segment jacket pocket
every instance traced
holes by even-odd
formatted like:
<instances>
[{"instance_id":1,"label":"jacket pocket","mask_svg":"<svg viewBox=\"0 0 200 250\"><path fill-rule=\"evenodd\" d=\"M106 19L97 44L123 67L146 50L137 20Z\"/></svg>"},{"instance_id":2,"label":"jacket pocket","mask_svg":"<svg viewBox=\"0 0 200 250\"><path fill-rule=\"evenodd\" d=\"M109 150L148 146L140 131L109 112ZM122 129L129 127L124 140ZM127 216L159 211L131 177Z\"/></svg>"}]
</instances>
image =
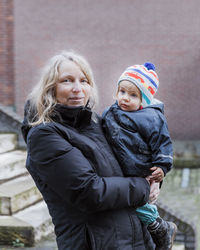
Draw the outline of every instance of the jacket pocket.
<instances>
[{"instance_id":1,"label":"jacket pocket","mask_svg":"<svg viewBox=\"0 0 200 250\"><path fill-rule=\"evenodd\" d=\"M87 246L87 250L95 250L95 248L96 250L94 237L91 231L88 227L89 226L85 225L85 241Z\"/></svg>"}]
</instances>

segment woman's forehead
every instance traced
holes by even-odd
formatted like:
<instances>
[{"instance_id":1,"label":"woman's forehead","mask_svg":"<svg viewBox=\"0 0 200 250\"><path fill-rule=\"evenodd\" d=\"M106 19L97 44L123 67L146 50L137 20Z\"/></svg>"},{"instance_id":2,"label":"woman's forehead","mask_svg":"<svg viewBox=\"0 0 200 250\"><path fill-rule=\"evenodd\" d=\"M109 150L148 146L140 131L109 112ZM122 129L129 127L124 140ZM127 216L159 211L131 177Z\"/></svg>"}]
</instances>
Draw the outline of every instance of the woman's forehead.
<instances>
[{"instance_id":1,"label":"woman's forehead","mask_svg":"<svg viewBox=\"0 0 200 250\"><path fill-rule=\"evenodd\" d=\"M61 62L61 64L60 64L58 69L59 75L59 77L61 77L69 75L74 76L78 76L85 77L85 75L81 69L80 66L78 66L75 62L68 60Z\"/></svg>"}]
</instances>

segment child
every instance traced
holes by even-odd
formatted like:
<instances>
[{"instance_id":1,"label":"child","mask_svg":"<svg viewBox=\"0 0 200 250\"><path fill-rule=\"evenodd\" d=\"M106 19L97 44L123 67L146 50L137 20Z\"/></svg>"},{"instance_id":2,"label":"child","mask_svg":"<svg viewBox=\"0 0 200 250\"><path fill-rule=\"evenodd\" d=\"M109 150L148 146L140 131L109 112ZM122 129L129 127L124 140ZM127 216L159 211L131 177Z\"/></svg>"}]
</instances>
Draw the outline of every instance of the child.
<instances>
[{"instance_id":1,"label":"child","mask_svg":"<svg viewBox=\"0 0 200 250\"><path fill-rule=\"evenodd\" d=\"M142 65L135 65L127 68L118 80L117 102L103 112L103 125L107 139L111 145L114 152L121 166L125 176L137 176L146 178L148 176L150 183L155 182L161 182L168 171L172 168L173 158L172 143L170 137L166 120L163 114L163 104L153 98L157 90L159 83L158 77L155 71L155 66L149 62ZM165 221L160 218L156 206L148 203L141 207L136 209L136 213L142 222L147 225L149 230L156 245L156 250L171 250L173 242L177 229L174 223Z\"/></svg>"}]
</instances>

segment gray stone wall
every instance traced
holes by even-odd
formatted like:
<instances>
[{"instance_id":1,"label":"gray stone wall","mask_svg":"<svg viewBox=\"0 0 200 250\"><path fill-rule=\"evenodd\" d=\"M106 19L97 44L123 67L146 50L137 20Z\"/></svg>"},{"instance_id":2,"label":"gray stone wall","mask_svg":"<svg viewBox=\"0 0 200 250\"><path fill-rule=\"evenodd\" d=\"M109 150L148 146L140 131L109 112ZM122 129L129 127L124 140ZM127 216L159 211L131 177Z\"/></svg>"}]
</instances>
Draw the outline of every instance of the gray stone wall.
<instances>
[{"instance_id":1,"label":"gray stone wall","mask_svg":"<svg viewBox=\"0 0 200 250\"><path fill-rule=\"evenodd\" d=\"M8 133L12 132L17 134L18 140L18 147L21 148L25 148L26 146L23 139L21 132L21 126L22 118L14 112L10 109L12 108L5 107L7 106L0 105L0 133Z\"/></svg>"}]
</instances>

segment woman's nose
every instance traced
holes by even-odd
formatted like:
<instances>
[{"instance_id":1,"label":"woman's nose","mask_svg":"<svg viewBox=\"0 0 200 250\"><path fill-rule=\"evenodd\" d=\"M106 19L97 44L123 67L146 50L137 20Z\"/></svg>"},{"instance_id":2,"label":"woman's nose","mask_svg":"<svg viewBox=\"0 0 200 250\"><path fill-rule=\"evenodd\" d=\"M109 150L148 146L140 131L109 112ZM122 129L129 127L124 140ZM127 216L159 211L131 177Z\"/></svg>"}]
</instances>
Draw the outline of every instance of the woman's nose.
<instances>
[{"instance_id":1,"label":"woman's nose","mask_svg":"<svg viewBox=\"0 0 200 250\"><path fill-rule=\"evenodd\" d=\"M73 92L80 92L81 90L81 85L80 81L76 80L78 81L75 81L72 89Z\"/></svg>"}]
</instances>

